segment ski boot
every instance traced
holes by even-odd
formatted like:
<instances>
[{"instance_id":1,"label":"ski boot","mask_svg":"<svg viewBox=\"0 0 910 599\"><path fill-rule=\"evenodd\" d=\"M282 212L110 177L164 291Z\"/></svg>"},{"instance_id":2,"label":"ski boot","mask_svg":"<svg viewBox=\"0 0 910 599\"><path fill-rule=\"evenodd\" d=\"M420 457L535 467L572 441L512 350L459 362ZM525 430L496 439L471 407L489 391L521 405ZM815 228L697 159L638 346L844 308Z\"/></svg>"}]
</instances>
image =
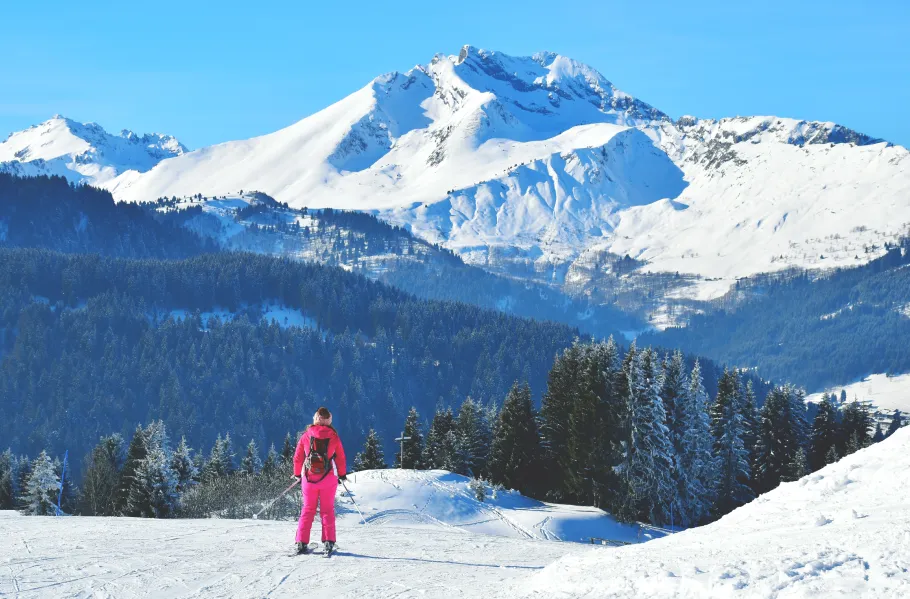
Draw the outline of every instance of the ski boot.
<instances>
[{"instance_id":1,"label":"ski boot","mask_svg":"<svg viewBox=\"0 0 910 599\"><path fill-rule=\"evenodd\" d=\"M335 541L324 541L324 557L330 557L334 553L335 549Z\"/></svg>"},{"instance_id":2,"label":"ski boot","mask_svg":"<svg viewBox=\"0 0 910 599\"><path fill-rule=\"evenodd\" d=\"M299 555L307 554L311 552L310 548L309 548L308 544L300 542L296 542L296 554Z\"/></svg>"}]
</instances>

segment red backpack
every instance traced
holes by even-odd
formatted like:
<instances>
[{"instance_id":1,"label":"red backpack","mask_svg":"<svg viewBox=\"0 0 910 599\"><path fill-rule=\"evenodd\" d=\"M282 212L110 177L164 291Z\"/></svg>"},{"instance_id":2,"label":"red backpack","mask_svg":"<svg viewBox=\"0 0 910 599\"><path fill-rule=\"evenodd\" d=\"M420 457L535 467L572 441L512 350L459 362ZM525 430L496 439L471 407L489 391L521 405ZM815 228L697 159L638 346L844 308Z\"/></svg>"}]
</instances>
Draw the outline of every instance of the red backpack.
<instances>
[{"instance_id":1,"label":"red backpack","mask_svg":"<svg viewBox=\"0 0 910 599\"><path fill-rule=\"evenodd\" d=\"M319 482L325 478L332 470L331 460L328 456L329 443L330 439L320 439L310 436L310 450L307 456L304 465L305 475L307 482ZM315 480L311 480L310 476L319 477Z\"/></svg>"}]
</instances>

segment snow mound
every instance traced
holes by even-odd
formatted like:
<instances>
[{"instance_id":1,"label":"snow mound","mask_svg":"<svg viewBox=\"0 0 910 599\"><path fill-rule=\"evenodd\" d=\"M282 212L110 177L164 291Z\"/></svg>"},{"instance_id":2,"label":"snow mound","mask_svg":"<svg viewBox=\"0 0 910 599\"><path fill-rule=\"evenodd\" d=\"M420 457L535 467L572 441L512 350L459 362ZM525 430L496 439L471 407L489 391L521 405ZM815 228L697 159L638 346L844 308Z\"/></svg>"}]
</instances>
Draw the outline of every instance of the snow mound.
<instances>
[{"instance_id":1,"label":"snow mound","mask_svg":"<svg viewBox=\"0 0 910 599\"><path fill-rule=\"evenodd\" d=\"M907 501L907 490L910 486L910 429L904 429L882 442L851 455L795 482L785 484L716 522L643 545L563 559L514 589L515 596L538 597L895 597L910 597L910 505Z\"/></svg>"},{"instance_id":2,"label":"snow mound","mask_svg":"<svg viewBox=\"0 0 910 599\"><path fill-rule=\"evenodd\" d=\"M457 533L476 533L517 538L570 541L590 543L592 538L627 543L646 541L664 534L654 529L616 522L610 515L597 508L544 503L525 497L514 491L494 490L487 484L485 501L478 501L469 484L469 478L441 470L425 471L390 469L359 472L349 476L347 484L369 527L390 526L416 528L435 528ZM345 507L342 519L361 521L348 497L342 496L338 500Z\"/></svg>"}]
</instances>

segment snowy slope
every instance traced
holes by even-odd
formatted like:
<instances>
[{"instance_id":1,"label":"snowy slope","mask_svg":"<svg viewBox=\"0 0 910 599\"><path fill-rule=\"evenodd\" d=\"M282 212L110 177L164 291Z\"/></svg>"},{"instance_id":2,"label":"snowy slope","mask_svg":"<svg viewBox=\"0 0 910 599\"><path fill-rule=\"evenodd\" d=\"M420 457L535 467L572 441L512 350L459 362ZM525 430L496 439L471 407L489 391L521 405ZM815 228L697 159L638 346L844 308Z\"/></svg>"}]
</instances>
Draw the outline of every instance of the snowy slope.
<instances>
[{"instance_id":1,"label":"snowy slope","mask_svg":"<svg viewBox=\"0 0 910 599\"><path fill-rule=\"evenodd\" d=\"M127 518L47 518L18 516L10 512L0 512L0 526L5 540L0 545L0 596L55 598L85 597L104 598L290 598L328 597L350 599L491 597L491 592L510 579L524 578L561 556L586 550L580 545L463 534L447 530L421 530L399 527L368 527L341 521L338 528L339 552L329 561L316 555L290 557L297 523L242 520L146 520ZM318 523L314 528L314 537L320 536Z\"/></svg>"},{"instance_id":2,"label":"snowy slope","mask_svg":"<svg viewBox=\"0 0 910 599\"><path fill-rule=\"evenodd\" d=\"M907 501L907 490L910 486L910 429L903 429L881 443L851 455L799 481L785 484L712 524L641 545L565 558L527 580L515 585L512 596L561 598L576 597L762 597L871 597L910 597L910 505Z\"/></svg>"},{"instance_id":3,"label":"snowy slope","mask_svg":"<svg viewBox=\"0 0 910 599\"><path fill-rule=\"evenodd\" d=\"M826 393L833 393L839 398L841 390L846 391L848 402L857 399L861 401L867 401L876 409L882 412L891 413L897 409L906 414L910 412L910 374L891 376L884 374L873 374L857 382L828 389ZM823 393L816 393L807 396L806 401L816 403L821 401Z\"/></svg>"},{"instance_id":4,"label":"snowy slope","mask_svg":"<svg viewBox=\"0 0 910 599\"><path fill-rule=\"evenodd\" d=\"M23 131L11 134L0 146L0 170L24 176L51 175L63 176L74 182L103 186L126 171L146 172L162 160L186 153L186 148L171 136L156 134L138 135L125 129L119 136L111 135L95 123L79 123L58 115L47 121Z\"/></svg>"}]
</instances>

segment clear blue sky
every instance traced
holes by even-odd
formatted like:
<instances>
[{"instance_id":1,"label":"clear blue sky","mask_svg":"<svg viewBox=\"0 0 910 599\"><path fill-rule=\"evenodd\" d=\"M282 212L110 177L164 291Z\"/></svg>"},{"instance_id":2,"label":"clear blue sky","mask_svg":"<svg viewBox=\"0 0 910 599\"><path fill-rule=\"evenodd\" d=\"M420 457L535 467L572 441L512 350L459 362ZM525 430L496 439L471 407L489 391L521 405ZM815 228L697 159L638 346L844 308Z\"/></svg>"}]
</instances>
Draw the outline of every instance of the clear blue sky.
<instances>
[{"instance_id":1,"label":"clear blue sky","mask_svg":"<svg viewBox=\"0 0 910 599\"><path fill-rule=\"evenodd\" d=\"M592 65L618 87L676 117L687 113L706 118L760 113L836 122L910 147L910 0L897 0L681 1L633 2L555 0L418 2L414 1L197 1L114 2L46 0L4 3L0 39L0 137L60 113L80 121L96 121L108 129L171 133L193 147L270 132L299 120L365 85L373 76L427 62L437 53L455 54L464 43L517 55L548 49Z\"/></svg>"}]
</instances>

